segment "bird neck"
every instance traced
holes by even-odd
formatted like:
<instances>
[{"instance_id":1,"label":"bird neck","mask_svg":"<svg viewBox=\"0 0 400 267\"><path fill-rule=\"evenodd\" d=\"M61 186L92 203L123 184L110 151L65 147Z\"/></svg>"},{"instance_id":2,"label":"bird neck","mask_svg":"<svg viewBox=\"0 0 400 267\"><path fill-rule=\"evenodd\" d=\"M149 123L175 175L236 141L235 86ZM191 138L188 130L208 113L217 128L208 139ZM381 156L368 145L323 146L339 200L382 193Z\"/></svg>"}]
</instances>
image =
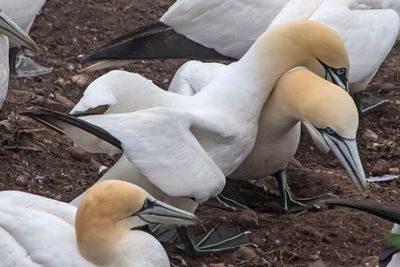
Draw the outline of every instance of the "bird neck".
<instances>
[{"instance_id":1,"label":"bird neck","mask_svg":"<svg viewBox=\"0 0 400 267\"><path fill-rule=\"evenodd\" d=\"M293 67L306 64L309 55L301 45L295 43L286 36L282 36L275 34L270 34L267 32L262 35L242 58L237 62L231 64L216 78L205 87L198 95L208 100L214 106L226 109L233 109L239 111L241 116L245 116L248 119L252 118L258 119L261 110L272 90L278 78Z\"/></svg>"}]
</instances>

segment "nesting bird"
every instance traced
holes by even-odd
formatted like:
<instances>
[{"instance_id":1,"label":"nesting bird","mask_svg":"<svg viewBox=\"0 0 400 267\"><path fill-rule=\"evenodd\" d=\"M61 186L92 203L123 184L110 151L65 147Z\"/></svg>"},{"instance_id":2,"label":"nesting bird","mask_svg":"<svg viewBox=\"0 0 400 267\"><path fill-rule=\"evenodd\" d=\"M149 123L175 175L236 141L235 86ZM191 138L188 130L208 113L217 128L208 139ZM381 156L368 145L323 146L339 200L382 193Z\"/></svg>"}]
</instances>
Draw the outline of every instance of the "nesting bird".
<instances>
[{"instance_id":1,"label":"nesting bird","mask_svg":"<svg viewBox=\"0 0 400 267\"><path fill-rule=\"evenodd\" d=\"M197 218L192 214L175 208L155 199L140 187L123 181L106 181L95 185L87 191L78 208L61 202L22 192L6 191L0 192L0 242L2 246L0 253L3 266L103 266L170 267L167 255L160 243L151 235L141 230L141 227L151 223L182 224L193 224L197 222Z\"/></svg>"}]
</instances>

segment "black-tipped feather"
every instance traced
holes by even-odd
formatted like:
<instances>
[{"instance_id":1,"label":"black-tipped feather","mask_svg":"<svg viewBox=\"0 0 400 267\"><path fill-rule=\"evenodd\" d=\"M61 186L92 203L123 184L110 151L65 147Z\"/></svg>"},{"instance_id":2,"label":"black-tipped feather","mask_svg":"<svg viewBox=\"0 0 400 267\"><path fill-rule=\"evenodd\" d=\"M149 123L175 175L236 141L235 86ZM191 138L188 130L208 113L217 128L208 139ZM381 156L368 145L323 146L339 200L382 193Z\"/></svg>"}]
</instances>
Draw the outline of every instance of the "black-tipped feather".
<instances>
[{"instance_id":1,"label":"black-tipped feather","mask_svg":"<svg viewBox=\"0 0 400 267\"><path fill-rule=\"evenodd\" d=\"M120 141L109 133L103 129L97 126L80 119L71 115L65 114L55 111L45 109L41 109L38 111L30 111L22 113L22 114L48 126L53 129L62 134L65 134L62 128L57 125L57 121L61 122L66 123L73 126L83 130L103 140L120 149L123 149Z\"/></svg>"},{"instance_id":2,"label":"black-tipped feather","mask_svg":"<svg viewBox=\"0 0 400 267\"><path fill-rule=\"evenodd\" d=\"M327 205L340 206L352 208L366 212L398 224L400 224L400 207L387 204L383 203L379 203L374 201L368 200L339 199L331 199L324 201Z\"/></svg>"},{"instance_id":3,"label":"black-tipped feather","mask_svg":"<svg viewBox=\"0 0 400 267\"><path fill-rule=\"evenodd\" d=\"M117 38L100 48L83 59L83 63L102 60L119 60L142 59L155 59L178 58L196 59L201 60L213 59L218 60L236 60L229 57L223 56L213 49L205 47L176 32L168 26L160 22L158 22L151 25L139 28L132 32Z\"/></svg>"}]
</instances>

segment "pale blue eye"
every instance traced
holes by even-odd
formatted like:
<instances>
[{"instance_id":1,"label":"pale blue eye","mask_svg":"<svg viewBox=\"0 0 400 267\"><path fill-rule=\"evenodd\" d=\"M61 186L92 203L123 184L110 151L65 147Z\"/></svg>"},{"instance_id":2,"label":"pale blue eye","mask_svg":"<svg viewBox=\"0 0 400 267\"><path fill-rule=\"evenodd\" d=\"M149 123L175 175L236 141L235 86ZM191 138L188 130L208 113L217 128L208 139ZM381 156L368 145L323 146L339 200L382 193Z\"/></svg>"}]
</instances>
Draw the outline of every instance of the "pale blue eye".
<instances>
[{"instance_id":1,"label":"pale blue eye","mask_svg":"<svg viewBox=\"0 0 400 267\"><path fill-rule=\"evenodd\" d=\"M329 135L334 135L335 133L336 132L329 127L328 127L323 130L323 131Z\"/></svg>"},{"instance_id":2,"label":"pale blue eye","mask_svg":"<svg viewBox=\"0 0 400 267\"><path fill-rule=\"evenodd\" d=\"M339 76L342 76L346 74L346 69L345 68L341 68L336 70L336 74Z\"/></svg>"}]
</instances>

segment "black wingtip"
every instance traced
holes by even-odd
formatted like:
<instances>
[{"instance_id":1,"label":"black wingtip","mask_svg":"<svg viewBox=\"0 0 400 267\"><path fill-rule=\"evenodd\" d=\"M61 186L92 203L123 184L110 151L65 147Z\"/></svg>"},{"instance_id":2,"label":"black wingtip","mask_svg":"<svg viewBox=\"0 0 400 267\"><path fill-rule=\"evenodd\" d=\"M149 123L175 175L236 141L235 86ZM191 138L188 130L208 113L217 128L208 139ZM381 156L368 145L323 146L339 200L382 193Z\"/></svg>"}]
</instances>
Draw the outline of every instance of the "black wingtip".
<instances>
[{"instance_id":1,"label":"black wingtip","mask_svg":"<svg viewBox=\"0 0 400 267\"><path fill-rule=\"evenodd\" d=\"M103 60L123 60L146 59L174 59L178 58L202 60L206 60L210 59L217 60L237 60L232 58L222 55L212 48L208 48L200 44L189 39L183 35L176 32L171 28L161 22L159 22L139 28L132 32L124 35L115 39L83 58L82 63L86 63Z\"/></svg>"},{"instance_id":2,"label":"black wingtip","mask_svg":"<svg viewBox=\"0 0 400 267\"><path fill-rule=\"evenodd\" d=\"M351 208L366 212L398 224L400 224L400 207L385 203L380 203L375 201L369 200L339 199L331 199L323 201L329 206L339 206Z\"/></svg>"},{"instance_id":3,"label":"black wingtip","mask_svg":"<svg viewBox=\"0 0 400 267\"><path fill-rule=\"evenodd\" d=\"M112 135L102 128L85 121L77 117L59 112L42 108L38 109L40 110L22 112L19 114L27 116L47 126L61 134L66 135L62 127L57 126L57 121L71 125L89 133L103 140L120 149L123 149L120 141Z\"/></svg>"}]
</instances>

